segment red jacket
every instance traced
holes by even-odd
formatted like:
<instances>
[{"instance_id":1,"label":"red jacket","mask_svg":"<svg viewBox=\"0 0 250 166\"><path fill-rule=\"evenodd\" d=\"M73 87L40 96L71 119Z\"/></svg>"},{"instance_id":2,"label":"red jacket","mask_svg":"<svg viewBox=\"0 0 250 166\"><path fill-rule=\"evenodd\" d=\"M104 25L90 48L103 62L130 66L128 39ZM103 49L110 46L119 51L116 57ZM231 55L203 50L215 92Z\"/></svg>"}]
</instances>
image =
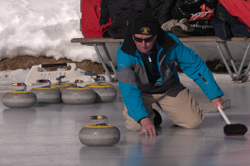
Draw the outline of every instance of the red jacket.
<instances>
[{"instance_id":1,"label":"red jacket","mask_svg":"<svg viewBox=\"0 0 250 166\"><path fill-rule=\"evenodd\" d=\"M99 22L100 16L101 15L100 12L101 0L82 0L81 9L82 7L81 28L82 33L85 39L86 38L96 38L103 37L103 33L107 30L107 28L111 26L111 21L104 25L100 26Z\"/></svg>"},{"instance_id":2,"label":"red jacket","mask_svg":"<svg viewBox=\"0 0 250 166\"><path fill-rule=\"evenodd\" d=\"M246 25L247 25L249 31L250 29L250 0L219 0L220 2L227 10L232 16L234 16L238 17L238 19Z\"/></svg>"}]
</instances>

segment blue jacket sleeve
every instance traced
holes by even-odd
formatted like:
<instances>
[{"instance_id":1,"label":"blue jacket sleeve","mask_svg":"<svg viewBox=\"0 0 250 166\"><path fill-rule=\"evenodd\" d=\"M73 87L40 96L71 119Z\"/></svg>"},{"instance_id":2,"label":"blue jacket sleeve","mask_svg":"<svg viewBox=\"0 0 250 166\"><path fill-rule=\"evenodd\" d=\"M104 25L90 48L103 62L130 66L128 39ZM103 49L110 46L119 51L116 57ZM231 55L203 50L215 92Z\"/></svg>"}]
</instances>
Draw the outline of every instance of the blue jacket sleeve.
<instances>
[{"instance_id":1,"label":"blue jacket sleeve","mask_svg":"<svg viewBox=\"0 0 250 166\"><path fill-rule=\"evenodd\" d=\"M205 62L190 48L186 47L185 45L181 43L177 37L173 35L171 35L177 43L175 47L176 52L176 56L177 62L184 73L196 83L202 90L206 95L210 101L215 98L224 95L224 94L216 82L210 70L207 66Z\"/></svg>"}]
</instances>

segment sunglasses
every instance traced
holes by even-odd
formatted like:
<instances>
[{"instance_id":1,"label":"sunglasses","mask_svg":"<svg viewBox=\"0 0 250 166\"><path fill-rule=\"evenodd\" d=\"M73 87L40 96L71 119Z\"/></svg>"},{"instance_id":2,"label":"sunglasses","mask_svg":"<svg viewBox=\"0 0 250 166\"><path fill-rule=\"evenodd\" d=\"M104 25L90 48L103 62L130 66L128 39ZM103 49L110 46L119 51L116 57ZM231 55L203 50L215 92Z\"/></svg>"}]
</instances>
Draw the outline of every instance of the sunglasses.
<instances>
[{"instance_id":1,"label":"sunglasses","mask_svg":"<svg viewBox=\"0 0 250 166\"><path fill-rule=\"evenodd\" d=\"M153 37L145 38L145 39L134 37L136 36L133 36L135 41L138 42L143 42L141 41L150 42L154 39L155 35L151 36Z\"/></svg>"}]
</instances>

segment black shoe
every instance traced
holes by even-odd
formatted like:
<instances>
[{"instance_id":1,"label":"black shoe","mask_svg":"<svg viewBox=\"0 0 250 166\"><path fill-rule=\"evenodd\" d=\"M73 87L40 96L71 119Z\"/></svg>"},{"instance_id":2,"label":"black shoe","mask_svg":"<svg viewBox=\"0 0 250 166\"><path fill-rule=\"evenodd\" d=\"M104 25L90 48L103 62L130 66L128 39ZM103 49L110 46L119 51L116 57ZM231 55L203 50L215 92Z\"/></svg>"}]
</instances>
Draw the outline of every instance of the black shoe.
<instances>
[{"instance_id":1,"label":"black shoe","mask_svg":"<svg viewBox=\"0 0 250 166\"><path fill-rule=\"evenodd\" d=\"M162 122L162 118L160 114L157 110L153 109L154 114L155 112L154 124L155 126L159 126Z\"/></svg>"}]
</instances>

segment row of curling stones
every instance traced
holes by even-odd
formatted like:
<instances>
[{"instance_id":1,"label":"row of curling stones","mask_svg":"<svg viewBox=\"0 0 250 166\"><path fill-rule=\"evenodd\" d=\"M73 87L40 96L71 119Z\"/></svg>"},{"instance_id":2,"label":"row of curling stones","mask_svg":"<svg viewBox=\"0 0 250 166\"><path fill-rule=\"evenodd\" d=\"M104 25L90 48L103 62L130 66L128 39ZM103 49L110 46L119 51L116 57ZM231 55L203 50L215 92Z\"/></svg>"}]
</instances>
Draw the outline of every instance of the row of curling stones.
<instances>
[{"instance_id":1,"label":"row of curling stones","mask_svg":"<svg viewBox=\"0 0 250 166\"><path fill-rule=\"evenodd\" d=\"M37 95L30 91L26 91L27 86L26 85L25 83L13 83L10 85L15 86L23 86L23 89L19 90L11 91L9 91L3 95L2 100L4 106L14 108L25 108L30 107L36 104L37 100Z\"/></svg>"},{"instance_id":2,"label":"row of curling stones","mask_svg":"<svg viewBox=\"0 0 250 166\"><path fill-rule=\"evenodd\" d=\"M37 97L37 102L40 103L45 103L52 104L59 103L61 100L61 93L60 89L55 87L51 87L51 81L47 79L41 79L36 81L38 82L36 83L48 83L48 85L46 86L39 87L33 88L32 87L31 92L35 93Z\"/></svg>"},{"instance_id":3,"label":"row of curling stones","mask_svg":"<svg viewBox=\"0 0 250 166\"><path fill-rule=\"evenodd\" d=\"M48 83L49 85L41 87L36 88L32 88L31 91L26 91L27 86L23 83L14 83L10 85L14 86L24 86L23 90L11 91L7 92L3 97L3 103L6 107L21 108L25 108L33 106L36 102L41 103L46 103L50 104L59 103L62 99L64 103L71 104L91 104L94 102L111 102L115 100L117 96L117 92L113 85L108 83L102 82L105 77L98 76L98 83L93 83L87 84L86 87L78 87L76 83L82 83L82 80L76 80L73 88L67 88L64 84L64 90L58 88L59 87L51 87L51 81L46 79L37 80L37 83ZM71 86L69 83L67 86ZM61 94L61 90L64 92Z\"/></svg>"},{"instance_id":4,"label":"row of curling stones","mask_svg":"<svg viewBox=\"0 0 250 166\"><path fill-rule=\"evenodd\" d=\"M104 123L93 125L89 125L82 128L79 132L79 138L81 143L85 145L92 146L110 146L114 145L118 143L120 139L120 132L118 128L114 126L110 125L108 125L108 120L106 116L91 116L90 119L93 120L97 120L104 119L105 121Z\"/></svg>"}]
</instances>

